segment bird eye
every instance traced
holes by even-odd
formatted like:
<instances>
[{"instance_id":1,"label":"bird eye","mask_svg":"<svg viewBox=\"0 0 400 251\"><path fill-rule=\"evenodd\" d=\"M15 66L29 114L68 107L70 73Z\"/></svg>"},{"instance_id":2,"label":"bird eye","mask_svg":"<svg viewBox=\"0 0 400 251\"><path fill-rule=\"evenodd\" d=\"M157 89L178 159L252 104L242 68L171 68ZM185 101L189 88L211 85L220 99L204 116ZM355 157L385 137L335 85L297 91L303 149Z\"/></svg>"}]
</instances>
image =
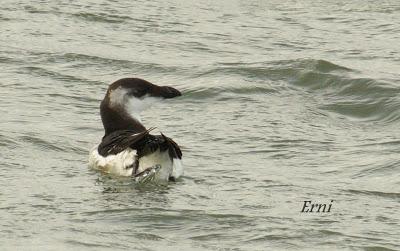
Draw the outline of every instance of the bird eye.
<instances>
[{"instance_id":1,"label":"bird eye","mask_svg":"<svg viewBox=\"0 0 400 251\"><path fill-rule=\"evenodd\" d=\"M144 97L146 93L145 90L135 89L131 90L128 94L131 96L138 98L142 98Z\"/></svg>"}]
</instances>

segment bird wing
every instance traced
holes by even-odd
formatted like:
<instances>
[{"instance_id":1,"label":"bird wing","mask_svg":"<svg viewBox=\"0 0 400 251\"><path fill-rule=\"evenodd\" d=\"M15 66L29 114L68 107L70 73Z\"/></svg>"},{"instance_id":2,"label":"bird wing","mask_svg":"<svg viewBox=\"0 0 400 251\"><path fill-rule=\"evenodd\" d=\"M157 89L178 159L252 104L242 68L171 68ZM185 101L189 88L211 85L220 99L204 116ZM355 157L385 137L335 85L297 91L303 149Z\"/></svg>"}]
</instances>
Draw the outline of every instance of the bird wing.
<instances>
[{"instance_id":1,"label":"bird wing","mask_svg":"<svg viewBox=\"0 0 400 251\"><path fill-rule=\"evenodd\" d=\"M150 154L158 150L162 151L160 152L168 151L169 156L171 159L176 158L182 159L182 153L177 143L175 142L170 138L161 133L161 135L154 135L148 134L143 141L139 142L135 145L134 149L138 150L137 154L139 157Z\"/></svg>"},{"instance_id":2,"label":"bird wing","mask_svg":"<svg viewBox=\"0 0 400 251\"><path fill-rule=\"evenodd\" d=\"M121 130L115 131L103 137L102 141L99 146L98 149L99 154L105 157L111 154L117 154L125 150L129 147L140 141L148 135L150 131L155 128L151 128L145 131L138 133L132 130Z\"/></svg>"},{"instance_id":3,"label":"bird wing","mask_svg":"<svg viewBox=\"0 0 400 251\"><path fill-rule=\"evenodd\" d=\"M164 145L166 146L169 152L169 156L172 158L177 158L181 159L182 157L182 153L180 148L178 144L170 138L161 133L161 135L165 141Z\"/></svg>"}]
</instances>

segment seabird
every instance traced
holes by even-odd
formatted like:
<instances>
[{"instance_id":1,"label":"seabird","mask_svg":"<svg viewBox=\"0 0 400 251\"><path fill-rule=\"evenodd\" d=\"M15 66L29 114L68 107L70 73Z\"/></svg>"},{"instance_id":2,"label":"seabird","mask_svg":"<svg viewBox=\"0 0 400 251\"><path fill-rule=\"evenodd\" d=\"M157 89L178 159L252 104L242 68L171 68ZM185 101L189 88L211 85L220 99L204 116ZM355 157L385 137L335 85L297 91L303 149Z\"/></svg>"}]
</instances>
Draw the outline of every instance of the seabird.
<instances>
[{"instance_id":1,"label":"seabird","mask_svg":"<svg viewBox=\"0 0 400 251\"><path fill-rule=\"evenodd\" d=\"M153 128L147 129L141 122L140 113L149 107L158 100L174 98L182 95L179 91L172 87L166 86L158 86L142 79L136 78L123 78L113 83L109 86L105 96L101 103L100 108L101 117L105 132L105 134L100 144L96 146L90 151L89 158L89 166L95 169L108 173L116 175L137 177L149 170L153 170L155 174L153 179L157 181L173 181L183 174L183 168L181 163L182 153L179 146L170 138L161 133L161 135L153 135L149 133Z\"/></svg>"}]
</instances>

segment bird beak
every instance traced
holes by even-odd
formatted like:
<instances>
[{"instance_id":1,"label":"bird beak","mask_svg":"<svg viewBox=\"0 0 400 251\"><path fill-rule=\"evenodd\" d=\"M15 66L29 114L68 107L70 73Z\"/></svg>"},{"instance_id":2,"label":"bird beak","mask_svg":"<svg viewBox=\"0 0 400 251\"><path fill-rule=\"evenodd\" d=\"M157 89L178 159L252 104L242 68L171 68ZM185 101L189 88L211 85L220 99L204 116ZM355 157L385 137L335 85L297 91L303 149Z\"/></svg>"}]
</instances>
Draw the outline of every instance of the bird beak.
<instances>
[{"instance_id":1,"label":"bird beak","mask_svg":"<svg viewBox=\"0 0 400 251\"><path fill-rule=\"evenodd\" d=\"M162 88L161 86L160 96L161 96L166 99L174 98L175 97L183 95L181 93L181 92L176 89L172 87L167 86L163 86Z\"/></svg>"}]
</instances>

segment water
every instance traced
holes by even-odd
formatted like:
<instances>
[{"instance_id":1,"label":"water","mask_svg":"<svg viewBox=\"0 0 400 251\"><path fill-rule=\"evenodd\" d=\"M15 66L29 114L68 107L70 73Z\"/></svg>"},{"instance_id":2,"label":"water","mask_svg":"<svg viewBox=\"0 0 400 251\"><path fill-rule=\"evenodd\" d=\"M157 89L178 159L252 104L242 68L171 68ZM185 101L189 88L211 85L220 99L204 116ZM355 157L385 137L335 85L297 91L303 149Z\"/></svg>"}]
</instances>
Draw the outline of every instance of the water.
<instances>
[{"instance_id":1,"label":"water","mask_svg":"<svg viewBox=\"0 0 400 251\"><path fill-rule=\"evenodd\" d=\"M0 9L0 98L0 181L0 245L2 250L273 250L347 249L352 250L399 250L400 222L400 168L400 96L399 23L400 3L396 1L162 1L17 1L3 0ZM103 135L98 106L108 85L121 77L140 77L159 85L172 85L183 92L183 96L157 105L143 116L146 127L155 126L182 146L186 173L183 179L166 187L137 187L128 179L104 176L87 168L88 151ZM317 203L333 203L331 213L300 213L305 199Z\"/></svg>"}]
</instances>

